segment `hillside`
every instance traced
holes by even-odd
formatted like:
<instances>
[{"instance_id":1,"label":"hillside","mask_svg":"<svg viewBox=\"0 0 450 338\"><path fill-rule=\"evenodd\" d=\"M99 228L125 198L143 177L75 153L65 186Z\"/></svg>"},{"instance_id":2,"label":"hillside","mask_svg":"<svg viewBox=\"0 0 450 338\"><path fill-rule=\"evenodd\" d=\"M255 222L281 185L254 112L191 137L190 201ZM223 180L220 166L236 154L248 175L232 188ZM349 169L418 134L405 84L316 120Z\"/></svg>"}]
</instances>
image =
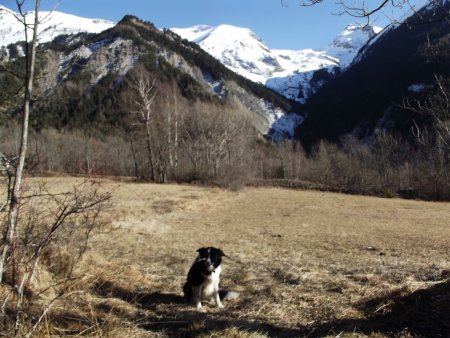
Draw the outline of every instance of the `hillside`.
<instances>
[{"instance_id":1,"label":"hillside","mask_svg":"<svg viewBox=\"0 0 450 338\"><path fill-rule=\"evenodd\" d=\"M436 75L444 84L450 77L450 71L448 66L449 52L450 26L445 18L441 16L440 9L444 13L450 9L450 2L445 2L437 11L426 7L400 24L393 24L381 33L357 55L358 62L337 78L324 86L309 100L305 108L308 112L308 120L298 128L298 136L308 147L322 139L326 139L336 142L345 134L350 133L360 138L367 139L378 129L399 132L410 137L414 120L420 124L424 121L424 116L417 115L402 107L407 102L423 101L428 95L433 95L433 88L436 88Z\"/></svg>"}]
</instances>

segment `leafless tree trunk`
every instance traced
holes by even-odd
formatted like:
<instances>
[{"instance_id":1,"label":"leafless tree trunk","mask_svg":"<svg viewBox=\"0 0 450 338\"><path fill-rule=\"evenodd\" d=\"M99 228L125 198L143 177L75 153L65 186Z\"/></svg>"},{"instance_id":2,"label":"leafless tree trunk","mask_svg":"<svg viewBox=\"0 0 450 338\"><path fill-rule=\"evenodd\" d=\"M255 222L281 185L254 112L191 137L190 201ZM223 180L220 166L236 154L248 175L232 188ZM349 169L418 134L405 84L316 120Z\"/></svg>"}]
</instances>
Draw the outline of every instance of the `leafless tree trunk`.
<instances>
[{"instance_id":1,"label":"leafless tree trunk","mask_svg":"<svg viewBox=\"0 0 450 338\"><path fill-rule=\"evenodd\" d=\"M179 119L178 108L177 95L174 87L173 91L174 99L174 114L175 118L174 127L174 148L175 150L173 156L173 162L174 160L172 167L173 167L174 175L177 176L178 166L178 125Z\"/></svg>"},{"instance_id":2,"label":"leafless tree trunk","mask_svg":"<svg viewBox=\"0 0 450 338\"><path fill-rule=\"evenodd\" d=\"M138 179L139 177L139 169L137 160L136 156L136 152L133 135L132 130L132 126L130 126L129 129L129 135L131 147L133 159L134 166L134 170L135 178Z\"/></svg>"},{"instance_id":3,"label":"leafless tree trunk","mask_svg":"<svg viewBox=\"0 0 450 338\"><path fill-rule=\"evenodd\" d=\"M151 136L152 109L155 99L157 92L155 85L155 79L151 80L145 77L142 71L137 77L133 78L134 84L139 96L139 98L135 100L135 104L138 109L136 112L139 118L139 122L145 127L146 137L146 145L148 153L148 157L150 168L150 179L154 181L156 177L155 171L155 167L153 150Z\"/></svg>"},{"instance_id":4,"label":"leafless tree trunk","mask_svg":"<svg viewBox=\"0 0 450 338\"><path fill-rule=\"evenodd\" d=\"M34 73L35 73L35 65L38 25L39 25L39 12L40 0L35 0L35 12L33 28L33 34L30 47L28 47L28 33L27 29L29 24L26 21L22 8L24 0L16 0L17 5L21 16L20 21L24 27L27 50L26 51L25 96L24 94L23 108L21 142L19 153L19 157L15 173L14 181L10 199L10 206L6 230L4 234L0 262L0 283L2 282L2 278L14 238L21 199L22 179L28 144L28 134L30 110L30 104L32 97Z\"/></svg>"},{"instance_id":5,"label":"leafless tree trunk","mask_svg":"<svg viewBox=\"0 0 450 338\"><path fill-rule=\"evenodd\" d=\"M178 113L177 96L175 86L173 86L173 109L168 109L167 124L167 138L169 154L169 163L172 170L174 176L177 177L178 163ZM175 120L172 122L172 118Z\"/></svg>"}]
</instances>

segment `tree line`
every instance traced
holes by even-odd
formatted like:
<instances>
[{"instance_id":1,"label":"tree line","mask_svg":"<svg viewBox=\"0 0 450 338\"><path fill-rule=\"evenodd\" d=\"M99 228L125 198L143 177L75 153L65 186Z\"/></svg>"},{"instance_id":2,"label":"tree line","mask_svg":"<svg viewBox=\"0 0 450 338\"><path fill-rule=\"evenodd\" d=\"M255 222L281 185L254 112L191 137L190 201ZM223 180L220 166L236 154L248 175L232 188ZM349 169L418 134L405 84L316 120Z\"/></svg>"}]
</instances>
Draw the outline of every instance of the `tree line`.
<instances>
[{"instance_id":1,"label":"tree line","mask_svg":"<svg viewBox=\"0 0 450 338\"><path fill-rule=\"evenodd\" d=\"M247 184L270 184L391 197L395 196L433 200L450 200L450 134L448 124L448 84L437 79L437 89L423 101L405 103L405 107L432 120L428 127L413 127L409 137L381 130L376 131L369 139L361 140L349 134L341 138L337 144L321 140L307 153L299 142L289 140L276 144L259 137L243 109L220 104L213 105L198 101L194 103L184 98L174 82L155 85L144 71L130 78L134 90L127 119L127 127L113 128L106 133L99 133L95 128L58 130L54 128L45 128L31 133L27 168L32 174L40 175L50 172L61 172L73 174L127 176L160 183L171 182L195 182L203 184L214 184L233 188ZM0 140L4 146L3 151L12 154L18 146L18 126L11 125L0 128Z\"/></svg>"}]
</instances>

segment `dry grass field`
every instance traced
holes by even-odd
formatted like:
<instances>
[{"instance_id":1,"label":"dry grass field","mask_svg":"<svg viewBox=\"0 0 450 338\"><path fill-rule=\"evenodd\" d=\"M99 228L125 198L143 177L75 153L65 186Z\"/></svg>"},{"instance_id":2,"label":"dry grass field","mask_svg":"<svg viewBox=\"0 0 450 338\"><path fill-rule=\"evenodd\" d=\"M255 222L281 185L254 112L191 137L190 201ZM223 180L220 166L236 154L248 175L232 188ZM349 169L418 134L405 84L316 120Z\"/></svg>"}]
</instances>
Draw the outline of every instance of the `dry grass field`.
<instances>
[{"instance_id":1,"label":"dry grass field","mask_svg":"<svg viewBox=\"0 0 450 338\"><path fill-rule=\"evenodd\" d=\"M70 292L54 303L36 336L147 337L304 337L411 337L450 337L450 204L344 195L340 194L272 188L245 188L236 192L210 187L145 184L105 180L104 187L112 192L114 205L104 217L107 224L91 236L89 250L77 268L77 277ZM225 301L223 310L207 304L201 312L182 302L182 285L198 248L203 246L218 246L230 257L224 259L221 286L242 293L237 300ZM54 191L62 190L80 178L44 178ZM37 278L46 279L43 272Z\"/></svg>"}]
</instances>

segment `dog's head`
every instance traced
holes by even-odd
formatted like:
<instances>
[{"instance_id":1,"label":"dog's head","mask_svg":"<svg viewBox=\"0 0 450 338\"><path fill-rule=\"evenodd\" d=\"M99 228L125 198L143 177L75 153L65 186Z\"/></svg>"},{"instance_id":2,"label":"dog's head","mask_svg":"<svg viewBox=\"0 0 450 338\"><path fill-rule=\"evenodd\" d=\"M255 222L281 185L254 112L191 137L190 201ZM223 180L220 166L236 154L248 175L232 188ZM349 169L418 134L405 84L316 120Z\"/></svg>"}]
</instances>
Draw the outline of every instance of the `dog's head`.
<instances>
[{"instance_id":1,"label":"dog's head","mask_svg":"<svg viewBox=\"0 0 450 338\"><path fill-rule=\"evenodd\" d=\"M221 250L217 248L213 247L204 247L197 250L198 254L198 256L196 260L197 263L204 264L205 269L209 272L213 272L220 265L222 261L222 257L226 256L224 252Z\"/></svg>"}]
</instances>

